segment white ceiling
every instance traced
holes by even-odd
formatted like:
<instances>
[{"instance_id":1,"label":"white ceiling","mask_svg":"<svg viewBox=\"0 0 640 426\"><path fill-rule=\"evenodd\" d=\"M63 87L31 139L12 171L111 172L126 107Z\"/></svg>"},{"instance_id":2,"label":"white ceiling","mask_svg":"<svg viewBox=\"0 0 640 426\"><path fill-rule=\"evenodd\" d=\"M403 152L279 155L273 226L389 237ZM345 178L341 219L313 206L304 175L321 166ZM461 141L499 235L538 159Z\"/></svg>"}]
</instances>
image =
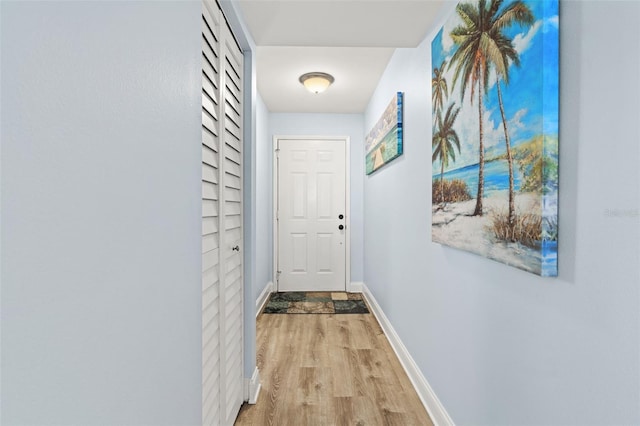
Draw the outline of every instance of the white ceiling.
<instances>
[{"instance_id":1,"label":"white ceiling","mask_svg":"<svg viewBox=\"0 0 640 426\"><path fill-rule=\"evenodd\" d=\"M236 0L241 12L257 48L257 81L258 89L269 111L277 112L359 113L363 112L393 52L395 47L415 47L423 40L434 18L445 0ZM306 91L298 81L300 74L314 71L327 72L335 76L335 82L326 92L316 95Z\"/></svg>"},{"instance_id":2,"label":"white ceiling","mask_svg":"<svg viewBox=\"0 0 640 426\"><path fill-rule=\"evenodd\" d=\"M260 47L257 51L257 79L258 89L269 110L273 112L312 112L335 113L359 113L364 111L375 88L393 52L392 48L309 47ZM306 72L325 71L335 77L335 81L325 92L318 94L309 93L297 79Z\"/></svg>"}]
</instances>

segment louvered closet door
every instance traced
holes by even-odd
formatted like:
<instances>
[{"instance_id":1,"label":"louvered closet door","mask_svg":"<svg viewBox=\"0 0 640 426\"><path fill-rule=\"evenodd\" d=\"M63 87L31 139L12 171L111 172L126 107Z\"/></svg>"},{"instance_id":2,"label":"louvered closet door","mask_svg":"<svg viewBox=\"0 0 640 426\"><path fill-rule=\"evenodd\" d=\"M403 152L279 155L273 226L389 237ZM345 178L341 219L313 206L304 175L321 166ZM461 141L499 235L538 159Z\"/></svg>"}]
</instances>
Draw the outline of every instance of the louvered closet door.
<instances>
[{"instance_id":1,"label":"louvered closet door","mask_svg":"<svg viewBox=\"0 0 640 426\"><path fill-rule=\"evenodd\" d=\"M236 417L243 400L242 306L243 284L241 251L243 246L241 176L241 85L242 55L233 38L220 11L215 4L204 3L202 18L202 150L202 268L202 419L204 425L232 425Z\"/></svg>"}]
</instances>

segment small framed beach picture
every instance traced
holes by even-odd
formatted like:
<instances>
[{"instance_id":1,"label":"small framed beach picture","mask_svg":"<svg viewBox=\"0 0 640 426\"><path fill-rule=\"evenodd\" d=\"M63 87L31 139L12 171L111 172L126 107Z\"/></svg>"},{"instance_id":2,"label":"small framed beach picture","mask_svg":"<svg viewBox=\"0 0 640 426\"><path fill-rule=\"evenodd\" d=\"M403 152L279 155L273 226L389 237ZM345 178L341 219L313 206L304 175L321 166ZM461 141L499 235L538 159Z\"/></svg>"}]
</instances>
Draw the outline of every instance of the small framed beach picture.
<instances>
[{"instance_id":1,"label":"small framed beach picture","mask_svg":"<svg viewBox=\"0 0 640 426\"><path fill-rule=\"evenodd\" d=\"M467 251L543 276L558 276L558 99L559 29L558 0L463 0L458 4L432 42L432 241Z\"/></svg>"},{"instance_id":2,"label":"small framed beach picture","mask_svg":"<svg viewBox=\"0 0 640 426\"><path fill-rule=\"evenodd\" d=\"M370 131L365 138L365 168L367 176L399 156L403 154L403 92L397 92L374 127Z\"/></svg>"}]
</instances>

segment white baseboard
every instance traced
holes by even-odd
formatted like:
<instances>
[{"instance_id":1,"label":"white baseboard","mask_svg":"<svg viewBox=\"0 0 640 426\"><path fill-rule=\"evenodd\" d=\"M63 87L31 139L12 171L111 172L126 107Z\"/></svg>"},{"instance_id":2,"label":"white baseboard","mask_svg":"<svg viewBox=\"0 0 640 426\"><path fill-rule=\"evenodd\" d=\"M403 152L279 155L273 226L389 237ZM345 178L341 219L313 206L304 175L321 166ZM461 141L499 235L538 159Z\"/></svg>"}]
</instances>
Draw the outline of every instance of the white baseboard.
<instances>
[{"instance_id":1,"label":"white baseboard","mask_svg":"<svg viewBox=\"0 0 640 426\"><path fill-rule=\"evenodd\" d=\"M244 378L244 399L250 404L256 404L261 388L260 376L258 368L256 367L250 379Z\"/></svg>"},{"instance_id":2,"label":"white baseboard","mask_svg":"<svg viewBox=\"0 0 640 426\"><path fill-rule=\"evenodd\" d=\"M362 282L351 282L347 284L347 292L354 293L362 293L364 283Z\"/></svg>"},{"instance_id":3,"label":"white baseboard","mask_svg":"<svg viewBox=\"0 0 640 426\"><path fill-rule=\"evenodd\" d=\"M270 295L273 291L274 286L273 282L269 281L261 293L258 297L256 301L256 317L257 317L264 307L264 306L268 300Z\"/></svg>"},{"instance_id":4,"label":"white baseboard","mask_svg":"<svg viewBox=\"0 0 640 426\"><path fill-rule=\"evenodd\" d=\"M393 327L374 297L366 285L362 282L362 292L384 332L391 346L396 354L422 402L431 418L435 426L454 425L453 421L445 410L424 376L395 331Z\"/></svg>"}]
</instances>

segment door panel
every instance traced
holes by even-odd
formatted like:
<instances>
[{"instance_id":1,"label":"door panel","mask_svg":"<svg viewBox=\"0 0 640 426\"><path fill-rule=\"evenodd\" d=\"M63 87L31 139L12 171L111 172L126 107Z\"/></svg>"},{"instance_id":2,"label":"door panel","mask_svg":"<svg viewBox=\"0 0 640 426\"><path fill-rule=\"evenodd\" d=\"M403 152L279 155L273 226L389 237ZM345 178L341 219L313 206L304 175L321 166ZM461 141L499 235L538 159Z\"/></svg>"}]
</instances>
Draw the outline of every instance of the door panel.
<instances>
[{"instance_id":1,"label":"door panel","mask_svg":"<svg viewBox=\"0 0 640 426\"><path fill-rule=\"evenodd\" d=\"M222 401L222 424L233 424L243 401L243 276L242 249L243 245L242 212L242 151L241 106L242 92L241 88L242 62L242 54L226 24L221 25L222 41L221 58L225 58L220 68L224 71L221 86L224 93L224 115L222 119L225 137L221 152L224 159L222 178L223 193L222 228L225 265L224 286L224 314L221 322L223 331L222 348L224 367L221 371L225 388Z\"/></svg>"},{"instance_id":2,"label":"door panel","mask_svg":"<svg viewBox=\"0 0 640 426\"><path fill-rule=\"evenodd\" d=\"M295 140L283 139L278 142L278 272L278 291L344 291L346 287L345 275L346 263L346 183L346 144L344 140Z\"/></svg>"},{"instance_id":3,"label":"door panel","mask_svg":"<svg viewBox=\"0 0 640 426\"><path fill-rule=\"evenodd\" d=\"M220 189L218 184L220 171L220 164L218 151L219 141L219 123L216 104L213 100L218 98L218 89L214 82L218 81L217 64L219 52L219 45L212 29L217 27L219 16L210 14L203 5L202 26L202 65L203 69L202 82L202 251L202 400L202 414L203 424L209 425L220 424L220 406L219 402L221 393L220 370L221 366L220 357L220 264L219 199Z\"/></svg>"}]
</instances>

